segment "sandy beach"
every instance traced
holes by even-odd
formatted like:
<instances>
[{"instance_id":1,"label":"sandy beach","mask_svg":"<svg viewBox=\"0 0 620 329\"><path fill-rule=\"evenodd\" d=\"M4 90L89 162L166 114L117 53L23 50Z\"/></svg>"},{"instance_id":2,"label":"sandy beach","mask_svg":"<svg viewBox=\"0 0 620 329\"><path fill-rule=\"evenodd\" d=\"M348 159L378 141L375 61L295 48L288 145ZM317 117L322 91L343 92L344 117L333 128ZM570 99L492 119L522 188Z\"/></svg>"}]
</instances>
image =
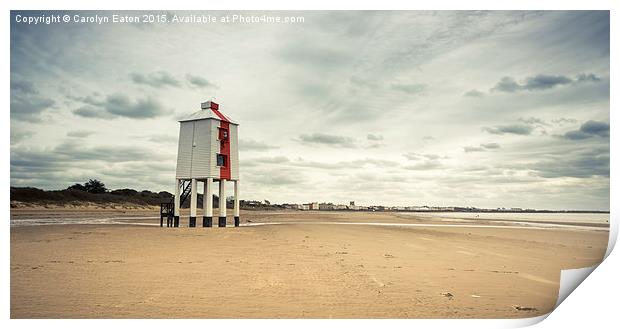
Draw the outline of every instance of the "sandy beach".
<instances>
[{"instance_id":1,"label":"sandy beach","mask_svg":"<svg viewBox=\"0 0 620 329\"><path fill-rule=\"evenodd\" d=\"M156 210L13 209L11 215L11 318L508 318L531 317L549 312L556 302L561 269L586 267L600 262L607 246L607 229L601 226L570 225L549 227L482 220L453 222L426 216L392 213L316 212L242 212L242 228L160 228ZM41 225L19 225L20 220L35 222L51 218L57 220ZM79 223L57 225L65 218Z\"/></svg>"}]
</instances>

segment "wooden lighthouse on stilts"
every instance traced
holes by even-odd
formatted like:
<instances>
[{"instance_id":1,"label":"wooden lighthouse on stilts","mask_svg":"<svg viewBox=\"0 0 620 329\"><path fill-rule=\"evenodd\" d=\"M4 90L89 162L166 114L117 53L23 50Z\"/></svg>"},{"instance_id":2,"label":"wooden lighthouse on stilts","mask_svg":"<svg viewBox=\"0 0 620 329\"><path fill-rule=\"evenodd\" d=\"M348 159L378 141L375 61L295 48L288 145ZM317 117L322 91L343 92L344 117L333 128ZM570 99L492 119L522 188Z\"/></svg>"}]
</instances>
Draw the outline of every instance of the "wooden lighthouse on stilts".
<instances>
[{"instance_id":1,"label":"wooden lighthouse on stilts","mask_svg":"<svg viewBox=\"0 0 620 329\"><path fill-rule=\"evenodd\" d=\"M197 190L199 181L203 184L203 210L202 227L211 227L213 220L213 189L214 183L219 183L219 210L218 227L226 227L226 183L231 180L234 184L234 225L239 227L239 167L237 123L219 111L219 104L209 101L201 104L201 110L180 121L180 129L175 182L175 194L173 202L162 204L160 226L163 226L163 218L168 217L167 226L179 227L180 218L180 207L189 195L190 203L189 227L195 227L197 215Z\"/></svg>"}]
</instances>

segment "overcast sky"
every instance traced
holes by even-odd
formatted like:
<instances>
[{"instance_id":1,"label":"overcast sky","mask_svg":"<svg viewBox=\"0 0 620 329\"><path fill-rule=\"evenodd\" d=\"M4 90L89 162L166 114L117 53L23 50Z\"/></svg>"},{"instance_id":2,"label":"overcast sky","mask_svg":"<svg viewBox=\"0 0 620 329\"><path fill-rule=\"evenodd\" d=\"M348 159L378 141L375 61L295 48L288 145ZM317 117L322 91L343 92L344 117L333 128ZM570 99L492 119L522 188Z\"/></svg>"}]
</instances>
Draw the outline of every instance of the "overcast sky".
<instances>
[{"instance_id":1,"label":"overcast sky","mask_svg":"<svg viewBox=\"0 0 620 329\"><path fill-rule=\"evenodd\" d=\"M266 14L280 16L304 16L303 24L73 24L27 25L15 22L16 11L11 14L11 185L58 189L96 177L109 187L173 191L179 118L200 109L200 102L214 97L222 112L239 122L241 198L300 203L310 201L359 204L512 207L556 209L609 209L609 12L279 12ZM217 16L234 13L207 12Z\"/></svg>"}]
</instances>

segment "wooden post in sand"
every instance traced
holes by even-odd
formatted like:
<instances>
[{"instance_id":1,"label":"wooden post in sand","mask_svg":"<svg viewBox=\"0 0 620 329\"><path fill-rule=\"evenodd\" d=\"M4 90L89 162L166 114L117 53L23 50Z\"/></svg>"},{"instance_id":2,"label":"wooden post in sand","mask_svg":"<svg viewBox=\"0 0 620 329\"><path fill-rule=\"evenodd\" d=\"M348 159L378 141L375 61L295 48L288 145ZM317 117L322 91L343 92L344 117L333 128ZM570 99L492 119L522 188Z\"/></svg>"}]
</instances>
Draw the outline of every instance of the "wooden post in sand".
<instances>
[{"instance_id":1,"label":"wooden post in sand","mask_svg":"<svg viewBox=\"0 0 620 329\"><path fill-rule=\"evenodd\" d=\"M234 215L234 225L235 227L239 227L240 223L239 210L239 192L238 194L239 181L237 180L238 181L234 181L234 211L233 209Z\"/></svg>"},{"instance_id":2,"label":"wooden post in sand","mask_svg":"<svg viewBox=\"0 0 620 329\"><path fill-rule=\"evenodd\" d=\"M180 184L181 180L179 179L175 179L175 186L174 207L174 221L173 226L175 227L179 227L180 205Z\"/></svg>"},{"instance_id":3,"label":"wooden post in sand","mask_svg":"<svg viewBox=\"0 0 620 329\"><path fill-rule=\"evenodd\" d=\"M203 227L212 227L213 205L213 200L212 195L213 191L212 188L213 178L207 178L204 183L203 198Z\"/></svg>"},{"instance_id":4,"label":"wooden post in sand","mask_svg":"<svg viewBox=\"0 0 620 329\"><path fill-rule=\"evenodd\" d=\"M190 204L190 208L189 227L195 227L196 225L197 200L197 181L194 177L191 180L191 189Z\"/></svg>"},{"instance_id":5,"label":"wooden post in sand","mask_svg":"<svg viewBox=\"0 0 620 329\"><path fill-rule=\"evenodd\" d=\"M219 214L218 227L226 227L226 201L225 186L226 180L224 179L220 179L219 184Z\"/></svg>"}]
</instances>

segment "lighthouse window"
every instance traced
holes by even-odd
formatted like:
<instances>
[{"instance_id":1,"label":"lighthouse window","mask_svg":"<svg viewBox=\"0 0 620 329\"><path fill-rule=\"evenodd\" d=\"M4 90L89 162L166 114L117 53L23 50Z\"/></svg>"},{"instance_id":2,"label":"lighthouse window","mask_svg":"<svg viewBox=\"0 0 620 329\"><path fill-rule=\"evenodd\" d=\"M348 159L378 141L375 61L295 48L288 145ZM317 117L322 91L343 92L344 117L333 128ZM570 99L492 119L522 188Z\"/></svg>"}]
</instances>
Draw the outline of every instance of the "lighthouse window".
<instances>
[{"instance_id":1,"label":"lighthouse window","mask_svg":"<svg viewBox=\"0 0 620 329\"><path fill-rule=\"evenodd\" d=\"M218 127L219 131L219 136L218 136L220 140L224 140L228 139L228 131L227 129L219 128Z\"/></svg>"},{"instance_id":2,"label":"lighthouse window","mask_svg":"<svg viewBox=\"0 0 620 329\"><path fill-rule=\"evenodd\" d=\"M217 154L217 166L225 167L226 165L226 155L221 154Z\"/></svg>"}]
</instances>

